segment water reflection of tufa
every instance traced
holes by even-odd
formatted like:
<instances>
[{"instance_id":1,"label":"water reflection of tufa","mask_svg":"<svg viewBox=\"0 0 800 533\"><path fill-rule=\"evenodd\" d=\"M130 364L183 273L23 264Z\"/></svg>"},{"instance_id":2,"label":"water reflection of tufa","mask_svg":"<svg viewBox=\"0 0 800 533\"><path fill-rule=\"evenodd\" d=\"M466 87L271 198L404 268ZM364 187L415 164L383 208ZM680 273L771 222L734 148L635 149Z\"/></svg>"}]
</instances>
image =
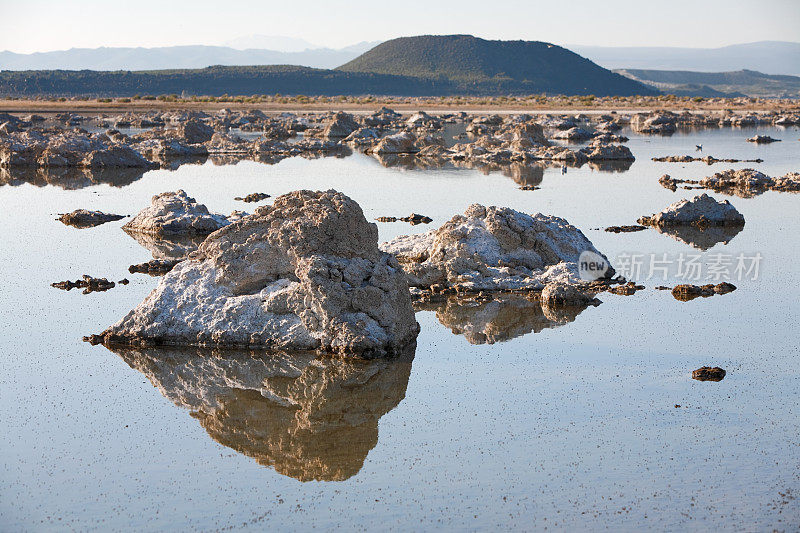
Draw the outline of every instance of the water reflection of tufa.
<instances>
[{"instance_id":1,"label":"water reflection of tufa","mask_svg":"<svg viewBox=\"0 0 800 533\"><path fill-rule=\"evenodd\" d=\"M0 185L18 186L26 183L39 187L44 187L50 185L56 186L66 190L75 190L100 184L106 184L116 187L124 187L142 178L146 170L134 168L115 168L97 169L66 167L36 168L30 167L12 167L10 168L0 168Z\"/></svg>"},{"instance_id":2,"label":"water reflection of tufa","mask_svg":"<svg viewBox=\"0 0 800 533\"><path fill-rule=\"evenodd\" d=\"M692 246L694 248L705 251L720 243L727 244L744 228L744 224L735 226L709 226L705 227L689 226L674 226L664 227L654 226L654 229L659 233L667 235L676 240Z\"/></svg>"},{"instance_id":3,"label":"water reflection of tufa","mask_svg":"<svg viewBox=\"0 0 800 533\"><path fill-rule=\"evenodd\" d=\"M143 373L162 394L178 406L188 409L214 440L256 460L259 464L272 467L279 473L303 481L339 481L348 479L359 472L370 450L378 443L378 420L404 400L414 354L413 346L402 356L391 359L364 360L353 358L333 358L310 353L278 354L200 349L114 347L113 351L133 368Z\"/></svg>"},{"instance_id":4,"label":"water reflection of tufa","mask_svg":"<svg viewBox=\"0 0 800 533\"><path fill-rule=\"evenodd\" d=\"M528 297L521 295L501 295L487 301L478 301L474 299L452 296L440 301L420 303L415 304L416 311L435 311L437 319L456 335L463 335L470 344L490 344L507 341L531 333L539 333L545 329L558 327L573 322L587 306L550 306L543 304L532 295Z\"/></svg>"},{"instance_id":5,"label":"water reflection of tufa","mask_svg":"<svg viewBox=\"0 0 800 533\"><path fill-rule=\"evenodd\" d=\"M389 168L399 168L405 170L422 170L465 169L476 170L485 175L492 173L499 173L510 178L522 186L539 186L542 182L545 169L550 168L579 168L583 166L570 162L540 160L533 162L489 163L469 161L450 161L441 157L421 157L411 154L374 154L369 155L377 160L382 166ZM627 171L632 167L633 161L625 160L611 160L607 161L595 161L584 163L590 168L600 172L619 173Z\"/></svg>"},{"instance_id":6,"label":"water reflection of tufa","mask_svg":"<svg viewBox=\"0 0 800 533\"><path fill-rule=\"evenodd\" d=\"M196 250L205 239L207 235L179 235L166 237L138 232L123 231L135 240L143 247L150 251L154 259L182 259L188 256L192 252Z\"/></svg>"}]
</instances>

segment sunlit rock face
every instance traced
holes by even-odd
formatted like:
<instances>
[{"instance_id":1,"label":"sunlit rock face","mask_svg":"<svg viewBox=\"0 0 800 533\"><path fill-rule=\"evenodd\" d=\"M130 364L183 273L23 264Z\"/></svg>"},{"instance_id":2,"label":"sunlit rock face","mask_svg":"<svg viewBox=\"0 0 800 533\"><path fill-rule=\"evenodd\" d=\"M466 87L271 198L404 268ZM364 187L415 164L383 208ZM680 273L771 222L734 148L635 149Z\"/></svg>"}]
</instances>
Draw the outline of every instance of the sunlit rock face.
<instances>
[{"instance_id":1,"label":"sunlit rock face","mask_svg":"<svg viewBox=\"0 0 800 533\"><path fill-rule=\"evenodd\" d=\"M396 352L416 339L420 328L415 319L405 274L394 257L378 250L376 224L367 222L358 203L338 192L297 191L276 198L273 205L260 207L256 212L210 235L195 253L174 267L144 301L119 322L91 341L111 344L221 346L262 348L285 350L314 350L375 356Z\"/></svg>"},{"instance_id":2,"label":"sunlit rock face","mask_svg":"<svg viewBox=\"0 0 800 533\"><path fill-rule=\"evenodd\" d=\"M639 219L639 224L660 227L691 226L701 227L720 226L743 226L745 222L743 215L727 200L718 201L704 193L689 200L684 199L672 204L660 212L648 217L646 216Z\"/></svg>"},{"instance_id":3,"label":"sunlit rock face","mask_svg":"<svg viewBox=\"0 0 800 533\"><path fill-rule=\"evenodd\" d=\"M126 231L163 236L168 235L199 235L212 233L231 222L223 215L210 213L205 205L197 203L195 199L190 197L182 189L174 192L165 192L152 197L151 205L141 211L130 221L123 226Z\"/></svg>"},{"instance_id":4,"label":"sunlit rock face","mask_svg":"<svg viewBox=\"0 0 800 533\"><path fill-rule=\"evenodd\" d=\"M214 440L256 460L261 465L272 467L279 473L303 481L339 481L349 479L361 469L370 450L378 443L378 421L405 398L415 348L411 346L396 358L367 360L348 358L335 358L307 353L284 353L268 355L251 352L194 348L134 348L114 347L113 351L133 368L143 373L163 395L178 406L189 410Z\"/></svg>"},{"instance_id":5,"label":"sunlit rock face","mask_svg":"<svg viewBox=\"0 0 800 533\"><path fill-rule=\"evenodd\" d=\"M471 291L521 290L541 290L545 284L555 282L579 284L578 260L581 252L590 251L602 256L580 230L561 218L539 214L530 215L508 208L473 204L461 215L457 215L439 228L422 234L402 236L381 245L383 250L395 255L408 274L410 286L422 288L440 286ZM609 269L607 276L613 275L613 270Z\"/></svg>"},{"instance_id":6,"label":"sunlit rock face","mask_svg":"<svg viewBox=\"0 0 800 533\"><path fill-rule=\"evenodd\" d=\"M414 304L417 311L434 311L440 323L452 331L453 335L462 335L471 344L492 344L506 341L532 333L538 333L546 329L562 326L574 321L590 304L565 306L556 306L544 304L536 298L528 298L520 296L509 296L480 301L452 296L439 301Z\"/></svg>"}]
</instances>

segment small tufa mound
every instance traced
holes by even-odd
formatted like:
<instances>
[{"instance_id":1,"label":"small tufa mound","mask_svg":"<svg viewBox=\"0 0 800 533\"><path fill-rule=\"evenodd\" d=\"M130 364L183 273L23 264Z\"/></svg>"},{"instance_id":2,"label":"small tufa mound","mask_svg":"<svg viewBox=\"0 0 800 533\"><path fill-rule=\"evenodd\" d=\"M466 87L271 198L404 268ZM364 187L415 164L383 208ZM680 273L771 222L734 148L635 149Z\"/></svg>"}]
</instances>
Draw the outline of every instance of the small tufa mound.
<instances>
[{"instance_id":1,"label":"small tufa mound","mask_svg":"<svg viewBox=\"0 0 800 533\"><path fill-rule=\"evenodd\" d=\"M263 200L267 199L271 197L268 193L262 193L251 193L243 197L235 197L234 200L241 201L248 203L259 202Z\"/></svg>"},{"instance_id":2,"label":"small tufa mound","mask_svg":"<svg viewBox=\"0 0 800 533\"><path fill-rule=\"evenodd\" d=\"M752 137L747 139L746 138L747 142L752 142L758 144L766 144L776 142L780 142L780 139L775 139L767 135L756 135Z\"/></svg>"},{"instance_id":3,"label":"small tufa mound","mask_svg":"<svg viewBox=\"0 0 800 533\"><path fill-rule=\"evenodd\" d=\"M94 292L103 292L115 287L115 283L104 278L95 278L89 275L84 274L80 280L72 281L64 281L52 283L51 286L59 289L69 291L75 288L84 288L83 294L88 294ZM123 285L128 283L122 283Z\"/></svg>"},{"instance_id":4,"label":"small tufa mound","mask_svg":"<svg viewBox=\"0 0 800 533\"><path fill-rule=\"evenodd\" d=\"M66 225L82 229L93 227L109 222L119 220L126 217L122 215L109 214L98 211L92 211L84 209L77 209L75 211L61 215L57 220Z\"/></svg>"},{"instance_id":5,"label":"small tufa mound","mask_svg":"<svg viewBox=\"0 0 800 533\"><path fill-rule=\"evenodd\" d=\"M130 221L124 225L123 229L129 232L138 232L156 235L170 235L209 234L229 224L228 219L223 215L210 213L204 204L199 204L182 190L174 192L166 192L153 196L151 206L144 209Z\"/></svg>"},{"instance_id":6,"label":"small tufa mound","mask_svg":"<svg viewBox=\"0 0 800 533\"><path fill-rule=\"evenodd\" d=\"M416 213L412 213L411 215L404 217L380 217L376 218L376 221L381 222L395 222L399 221L406 222L410 223L412 225L427 224L433 221L433 219L424 215L421 215Z\"/></svg>"},{"instance_id":7,"label":"small tufa mound","mask_svg":"<svg viewBox=\"0 0 800 533\"><path fill-rule=\"evenodd\" d=\"M165 344L170 345L227 346L291 350L318 350L367 355L394 353L414 342L419 330L413 311L406 277L395 258L377 250L377 226L366 221L358 204L340 192L297 191L278 197L273 205L260 207L256 213L210 235L188 259L177 264L143 302L123 319L99 336L87 337L88 341L97 343L139 345Z\"/></svg>"},{"instance_id":8,"label":"small tufa mound","mask_svg":"<svg viewBox=\"0 0 800 533\"><path fill-rule=\"evenodd\" d=\"M562 282L556 282L546 285L541 294L541 300L543 305L551 307L564 306L571 306L584 307L588 305L599 304L600 301L582 292L572 285Z\"/></svg>"},{"instance_id":9,"label":"small tufa mound","mask_svg":"<svg viewBox=\"0 0 800 533\"><path fill-rule=\"evenodd\" d=\"M154 259L145 263L130 265L129 268L129 273L144 273L153 276L161 276L172 270L182 259Z\"/></svg>"},{"instance_id":10,"label":"small tufa mound","mask_svg":"<svg viewBox=\"0 0 800 533\"><path fill-rule=\"evenodd\" d=\"M719 202L705 193L690 200L682 200L672 204L661 212L654 215L641 217L638 221L639 224L660 227L683 226L696 226L700 227L713 226L740 226L745 224L744 218L727 200Z\"/></svg>"},{"instance_id":11,"label":"small tufa mound","mask_svg":"<svg viewBox=\"0 0 800 533\"><path fill-rule=\"evenodd\" d=\"M719 367L711 367L705 366L692 371L692 378L699 381L711 381L720 382L726 375L726 371Z\"/></svg>"},{"instance_id":12,"label":"small tufa mound","mask_svg":"<svg viewBox=\"0 0 800 533\"><path fill-rule=\"evenodd\" d=\"M672 294L675 299L680 301L687 302L699 297L709 297L718 294L726 294L737 290L736 286L727 282L722 282L716 285L710 284L699 286L691 284L684 284L678 285L671 290Z\"/></svg>"},{"instance_id":13,"label":"small tufa mound","mask_svg":"<svg viewBox=\"0 0 800 533\"><path fill-rule=\"evenodd\" d=\"M473 292L481 291L516 290L539 291L549 282L560 281L575 285L581 283L577 262L581 253L588 250L601 255L580 231L563 219L539 214L531 216L509 208L487 207L473 203L462 215L457 215L438 229L416 235L402 236L382 245L382 249L395 255L408 274L410 286L429 290L435 287ZM607 277L613 276L613 269L608 269Z\"/></svg>"}]
</instances>

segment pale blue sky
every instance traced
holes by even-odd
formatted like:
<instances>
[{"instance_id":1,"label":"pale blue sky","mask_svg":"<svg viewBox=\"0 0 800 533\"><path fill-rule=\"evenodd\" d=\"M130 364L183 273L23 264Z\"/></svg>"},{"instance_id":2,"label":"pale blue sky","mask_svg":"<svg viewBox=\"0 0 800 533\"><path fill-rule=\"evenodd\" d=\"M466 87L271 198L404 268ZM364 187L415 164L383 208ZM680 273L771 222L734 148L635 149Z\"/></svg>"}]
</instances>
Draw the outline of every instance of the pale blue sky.
<instances>
[{"instance_id":1,"label":"pale blue sky","mask_svg":"<svg viewBox=\"0 0 800 533\"><path fill-rule=\"evenodd\" d=\"M463 0L459 2L436 2L432 0L397 0L389 2L334 0L277 1L193 0L80 1L0 0L0 49L26 53L78 47L120 46L165 46L185 44L221 44L237 37L253 34L282 35L302 38L322 46L341 47L361 41L383 40L406 35L464 33L486 38L540 40L557 43L616 46L670 46L711 47L764 40L800 41L800 0L682 0L662 1L638 0L549 0L545 1L487 0Z\"/></svg>"}]
</instances>

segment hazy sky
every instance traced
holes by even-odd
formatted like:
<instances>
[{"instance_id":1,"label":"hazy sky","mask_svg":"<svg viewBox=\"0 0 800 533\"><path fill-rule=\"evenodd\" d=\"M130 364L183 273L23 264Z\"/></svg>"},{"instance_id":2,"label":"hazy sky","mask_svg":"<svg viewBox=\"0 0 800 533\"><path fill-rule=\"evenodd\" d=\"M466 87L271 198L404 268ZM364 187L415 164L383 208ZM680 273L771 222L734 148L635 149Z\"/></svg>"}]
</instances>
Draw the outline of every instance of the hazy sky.
<instances>
[{"instance_id":1,"label":"hazy sky","mask_svg":"<svg viewBox=\"0 0 800 533\"><path fill-rule=\"evenodd\" d=\"M362 41L384 40L407 35L465 33L485 38L539 40L557 43L618 46L673 46L710 47L763 40L800 41L800 0L527 0L462 0L454 3L431 0L396 0L389 2L330 0L237 1L203 0L179 1L164 0L108 1L78 0L45 1L35 0L0 0L0 49L24 53L81 47L118 46L165 46L185 44L217 45L241 36L259 34L299 37L323 46L340 47Z\"/></svg>"}]
</instances>

